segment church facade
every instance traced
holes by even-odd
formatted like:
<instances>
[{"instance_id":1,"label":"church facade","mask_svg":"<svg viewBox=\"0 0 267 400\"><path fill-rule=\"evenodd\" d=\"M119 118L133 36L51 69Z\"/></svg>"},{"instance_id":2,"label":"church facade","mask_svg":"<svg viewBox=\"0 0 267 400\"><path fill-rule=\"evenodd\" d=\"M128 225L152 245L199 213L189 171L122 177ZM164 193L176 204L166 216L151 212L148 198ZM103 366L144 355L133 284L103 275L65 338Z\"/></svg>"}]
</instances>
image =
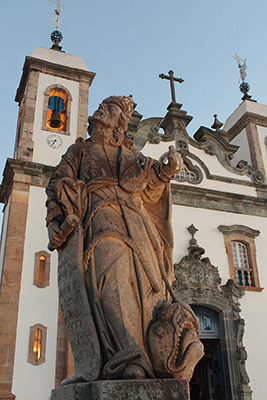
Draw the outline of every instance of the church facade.
<instances>
[{"instance_id":1,"label":"church facade","mask_svg":"<svg viewBox=\"0 0 267 400\"><path fill-rule=\"evenodd\" d=\"M212 128L200 127L192 139L185 130L192 118L183 110L182 105L172 101L165 116L145 119L135 110L126 135L133 140L136 148L145 155L158 159L173 145L180 151L185 165L172 182L174 247L175 291L179 297L191 304L200 321L200 336L205 348L205 358L197 365L191 387L197 387L203 399L263 399L265 392L261 371L264 371L266 324L266 294L267 272L265 266L267 199L266 173L267 169L267 106L245 98L222 127L216 117ZM70 145L79 137L87 138L88 92L95 75L87 67L81 58L53 49L37 48L25 61L22 77L17 91L16 100L19 104L19 112L14 157L7 160L0 189L0 198L4 206L0 263L1 292L0 297L0 376L0 399L48 400L52 389L73 372L71 351L58 304L57 283L57 253L47 251L47 234L45 224L45 189L53 168Z\"/></svg>"}]
</instances>

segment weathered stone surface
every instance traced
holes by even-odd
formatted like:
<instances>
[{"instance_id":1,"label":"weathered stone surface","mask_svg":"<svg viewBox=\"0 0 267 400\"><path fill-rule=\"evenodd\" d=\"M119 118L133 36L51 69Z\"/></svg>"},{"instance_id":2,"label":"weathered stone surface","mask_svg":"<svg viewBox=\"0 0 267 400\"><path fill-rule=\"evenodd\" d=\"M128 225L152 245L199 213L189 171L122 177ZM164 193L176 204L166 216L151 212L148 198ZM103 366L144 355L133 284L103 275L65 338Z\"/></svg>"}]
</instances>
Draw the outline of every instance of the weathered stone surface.
<instances>
[{"instance_id":1,"label":"weathered stone surface","mask_svg":"<svg viewBox=\"0 0 267 400\"><path fill-rule=\"evenodd\" d=\"M47 219L49 238L49 250L57 249L59 254L58 275L59 296L61 308L72 349L76 373L63 382L70 384L100 380L159 378L173 378L189 381L195 365L203 353L192 311L187 313L174 294L171 285L174 277L172 258L173 239L171 221L170 181L183 164L173 145L166 154L167 163L147 158L135 150L132 141L124 137L134 106L132 98L123 96L112 96L104 100L89 121L90 140L85 141L81 138L70 147L53 173L47 189L48 199L47 204L48 210ZM147 344L147 330L155 314L159 316L155 330L151 331L152 343L159 343L158 351L152 356L155 346ZM164 302L170 305L168 335L161 336L159 325L165 324L165 311L159 306ZM162 348L166 349L162 357L163 368L158 367L157 358ZM174 303L168 303L169 293ZM199 351L191 351L197 347ZM168 363L169 356L172 362Z\"/></svg>"},{"instance_id":2,"label":"weathered stone surface","mask_svg":"<svg viewBox=\"0 0 267 400\"><path fill-rule=\"evenodd\" d=\"M156 380L131 380L101 381L90 383L82 383L63 386L52 391L51 400L122 400L187 400L190 398L188 392L180 382L172 379Z\"/></svg>"}]
</instances>

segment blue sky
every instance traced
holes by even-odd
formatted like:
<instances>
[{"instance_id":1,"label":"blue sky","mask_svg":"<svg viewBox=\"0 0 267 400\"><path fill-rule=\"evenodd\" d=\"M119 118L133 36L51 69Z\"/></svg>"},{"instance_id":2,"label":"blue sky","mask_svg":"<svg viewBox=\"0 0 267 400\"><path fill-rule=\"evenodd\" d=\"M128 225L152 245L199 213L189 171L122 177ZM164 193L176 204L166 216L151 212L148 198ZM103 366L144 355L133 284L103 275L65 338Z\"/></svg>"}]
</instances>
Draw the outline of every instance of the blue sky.
<instances>
[{"instance_id":1,"label":"blue sky","mask_svg":"<svg viewBox=\"0 0 267 400\"><path fill-rule=\"evenodd\" d=\"M65 52L83 57L90 70L97 74L89 93L89 114L92 113L102 99L112 94L133 94L138 110L145 118L153 116L164 116L170 100L169 83L158 78L159 73L167 73L170 69L174 70L176 76L185 79L183 84L176 84L177 101L183 103L183 109L194 117L187 129L190 136L202 125L210 127L213 122L213 114L217 112L219 119L223 122L241 102L241 94L238 88L239 73L236 62L232 57L235 52L247 60L247 79L251 88L250 94L260 103L266 103L267 84L265 74L267 63L266 43L267 19L267 0L98 0L64 0L67 7L60 16L61 21L59 27L64 37L62 45ZM55 28L55 23L50 19L54 17L54 7L49 0L0 0L0 11L1 19L0 34L1 40L0 47L1 61L0 66L1 94L0 99L1 121L1 137L0 164L2 172L7 157L12 157L16 127L18 107L14 100L15 93L20 79L25 56L30 55L37 46L51 47L50 34Z\"/></svg>"}]
</instances>

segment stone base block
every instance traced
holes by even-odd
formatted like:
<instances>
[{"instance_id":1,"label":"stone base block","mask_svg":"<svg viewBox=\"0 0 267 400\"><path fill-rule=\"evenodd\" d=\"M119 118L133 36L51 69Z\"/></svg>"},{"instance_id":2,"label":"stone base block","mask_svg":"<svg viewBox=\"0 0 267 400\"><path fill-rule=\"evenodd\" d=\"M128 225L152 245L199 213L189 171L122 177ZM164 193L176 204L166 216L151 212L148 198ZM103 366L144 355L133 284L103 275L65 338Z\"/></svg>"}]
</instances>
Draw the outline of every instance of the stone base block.
<instances>
[{"instance_id":1,"label":"stone base block","mask_svg":"<svg viewBox=\"0 0 267 400\"><path fill-rule=\"evenodd\" d=\"M106 381L99 381L91 383L80 383L67 385L57 388L52 391L51 400L131 400L189 400L190 398L189 392L185 388L179 381L172 379L148 379L146 380L128 380Z\"/></svg>"}]
</instances>

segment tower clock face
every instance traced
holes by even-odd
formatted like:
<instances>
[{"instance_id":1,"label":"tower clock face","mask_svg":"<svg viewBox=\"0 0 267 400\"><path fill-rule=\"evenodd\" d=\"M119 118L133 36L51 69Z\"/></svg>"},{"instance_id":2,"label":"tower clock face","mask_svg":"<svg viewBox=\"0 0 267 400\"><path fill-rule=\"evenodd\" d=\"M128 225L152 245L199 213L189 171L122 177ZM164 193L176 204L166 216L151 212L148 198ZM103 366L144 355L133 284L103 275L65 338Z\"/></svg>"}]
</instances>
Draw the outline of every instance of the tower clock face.
<instances>
[{"instance_id":1,"label":"tower clock face","mask_svg":"<svg viewBox=\"0 0 267 400\"><path fill-rule=\"evenodd\" d=\"M58 135L54 134L52 134L47 137L47 142L50 147L54 149L57 149L61 147L63 143L63 139Z\"/></svg>"}]
</instances>

